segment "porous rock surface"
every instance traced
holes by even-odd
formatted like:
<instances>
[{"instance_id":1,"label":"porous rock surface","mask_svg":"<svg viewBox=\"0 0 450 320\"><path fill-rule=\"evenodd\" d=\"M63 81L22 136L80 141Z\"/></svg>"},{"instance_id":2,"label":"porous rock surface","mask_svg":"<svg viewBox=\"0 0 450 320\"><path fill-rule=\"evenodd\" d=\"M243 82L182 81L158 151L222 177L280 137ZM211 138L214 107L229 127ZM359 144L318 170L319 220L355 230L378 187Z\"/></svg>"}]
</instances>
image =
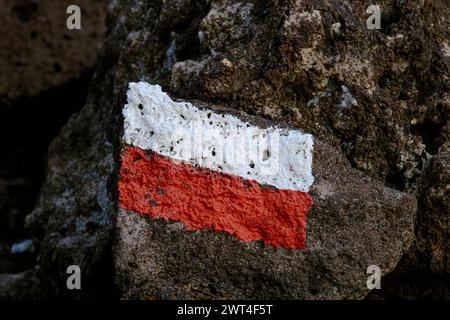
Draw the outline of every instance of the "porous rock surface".
<instances>
[{"instance_id":1,"label":"porous rock surface","mask_svg":"<svg viewBox=\"0 0 450 320\"><path fill-rule=\"evenodd\" d=\"M378 1L383 10L382 30L366 29L366 1L349 2L308 0L282 1L194 1L186 0L155 2L132 0L112 1L104 51L85 108L71 119L49 150L49 173L36 208L28 221L41 245L40 266L57 293L72 296L100 296L114 280L122 297L231 297L362 298L368 291L364 289L365 269L375 253L379 265L387 272L393 269L409 245L414 204L410 196L387 188L383 184L415 195L422 209L416 218L415 241L408 256L415 266L420 258L426 271L435 270L448 275L445 240L448 233L448 187L445 178L450 129L449 72L449 6L447 1ZM159 84L174 97L223 105L275 121L284 121L292 126L314 134L318 140L332 146L328 177L335 177L334 166L342 168L342 181L350 181L349 186L328 181L338 191L336 203L326 197L326 188L313 191L318 199L309 220L310 251L296 252L268 248L269 255L257 244L245 244L205 230L194 234L181 231L183 225L148 219L117 210L117 173L122 125L120 115L128 82L139 80ZM65 290L65 267L73 263L81 265L88 287L77 294ZM206 289L200 286L193 267L221 280ZM285 285L291 277L299 277L302 287L290 292ZM161 267L161 261L149 260L154 244L151 240L161 245L152 252L166 260L166 267ZM306 261L293 271L290 263L297 257ZM368 206L353 206L353 196L363 200ZM147 282L149 267L155 268L154 282ZM366 182L360 171L382 182ZM282 262L266 263L275 257L282 257ZM232 272L233 263L239 266L240 273ZM113 259L117 267L115 276L111 269ZM427 171L440 179L429 180ZM226 252L229 259L213 255ZM425 240L428 229L435 235ZM123 273L134 269L133 278ZM170 264L178 272L166 270ZM186 277L195 273L192 283ZM422 259L424 252L432 259ZM243 280L250 282L244 289ZM183 255L175 255L184 248Z\"/></svg>"}]
</instances>

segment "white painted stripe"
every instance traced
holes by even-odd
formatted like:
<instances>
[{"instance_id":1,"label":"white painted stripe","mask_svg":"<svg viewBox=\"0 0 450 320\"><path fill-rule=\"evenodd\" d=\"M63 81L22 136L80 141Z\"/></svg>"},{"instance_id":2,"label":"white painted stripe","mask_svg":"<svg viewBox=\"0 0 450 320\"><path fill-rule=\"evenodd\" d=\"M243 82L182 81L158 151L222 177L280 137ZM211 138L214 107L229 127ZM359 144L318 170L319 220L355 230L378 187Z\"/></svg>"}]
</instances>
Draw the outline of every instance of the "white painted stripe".
<instances>
[{"instance_id":1,"label":"white painted stripe","mask_svg":"<svg viewBox=\"0 0 450 320\"><path fill-rule=\"evenodd\" d=\"M314 180L312 173L312 163L313 137L296 130L275 127L261 128L249 124L230 114L219 114L209 110L200 109L187 102L175 102L157 85L140 82L129 84L128 103L123 107L124 123L124 139L126 143L146 150L151 150L169 158L180 161L253 180L261 184L271 185L281 189L288 189L308 192Z\"/></svg>"}]
</instances>

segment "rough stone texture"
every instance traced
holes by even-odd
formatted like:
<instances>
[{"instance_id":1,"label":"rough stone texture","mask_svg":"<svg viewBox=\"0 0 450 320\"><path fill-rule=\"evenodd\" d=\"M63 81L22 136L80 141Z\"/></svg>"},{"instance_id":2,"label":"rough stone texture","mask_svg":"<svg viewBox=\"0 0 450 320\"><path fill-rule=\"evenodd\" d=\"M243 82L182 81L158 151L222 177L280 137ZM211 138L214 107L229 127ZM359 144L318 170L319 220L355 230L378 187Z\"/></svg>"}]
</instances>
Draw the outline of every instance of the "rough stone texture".
<instances>
[{"instance_id":1,"label":"rough stone texture","mask_svg":"<svg viewBox=\"0 0 450 320\"><path fill-rule=\"evenodd\" d=\"M115 218L114 199L118 150L118 139L121 135L120 111L128 82L142 80L160 84L175 97L220 104L277 121L283 120L342 150L352 166L390 186L418 195L421 218L417 218L416 233L417 254L411 254L413 265L426 247L432 243L435 267L445 273L445 242L422 239L432 220L430 216L449 217L445 207L448 191L439 184L435 190L446 190L429 196L421 195L419 180L428 159L449 143L450 132L449 69L450 10L448 1L402 1L382 0L378 2L383 9L382 31L366 30L366 1L360 0L351 2L310 0L298 1L160 1L117 0L110 8L108 37L86 107L69 122L50 150L48 178L35 211L29 220L29 225L36 229L35 236L41 240L41 264L44 272L55 284L55 292L64 294L65 267L73 263L79 263L92 280L105 274L104 264L110 254ZM345 277L328 272L328 263L317 258L317 266L326 266L317 282L304 283L321 295L325 286L333 287L333 280L343 284ZM136 221L145 228L151 228L163 239L171 234L184 237L176 231L179 225L166 225L167 233L162 233L162 221ZM362 226L362 221L333 211L328 218L340 224L351 223ZM95 282L82 294L101 297L103 287ZM436 236L430 239L443 239L449 227L442 223L432 229ZM446 177L443 159L434 166L436 175ZM364 293L356 288L353 296L347 286L348 297L362 297ZM354 263L351 255L343 259L345 268ZM374 215L380 221L390 222L389 216ZM193 236L213 238L206 231ZM380 239L380 244L389 251L394 249ZM279 289L279 279L265 279L276 283L273 288ZM266 280L253 279L255 287ZM127 221L122 213L119 217L123 224ZM401 296L402 288L397 286L396 294ZM367 262L368 256L362 254L361 261ZM342 24L337 34L335 22ZM159 295L163 298L171 290L167 290ZM413 298L423 295L420 289ZM356 213L355 217L371 218ZM395 265L382 265L389 270ZM366 193L354 191L361 197ZM137 267L145 262L135 261ZM332 258L332 251L325 254Z\"/></svg>"},{"instance_id":2,"label":"rough stone texture","mask_svg":"<svg viewBox=\"0 0 450 320\"><path fill-rule=\"evenodd\" d=\"M69 0L3 0L0 6L0 67L0 101L8 104L21 96L33 96L52 87L59 86L70 80L80 78L82 74L94 67L105 29L105 22L107 0L83 0L74 2ZM67 15L66 10L70 4L77 4L82 9L81 22L82 30L67 30L66 25Z\"/></svg>"},{"instance_id":3,"label":"rough stone texture","mask_svg":"<svg viewBox=\"0 0 450 320\"><path fill-rule=\"evenodd\" d=\"M419 207L416 224L416 240L400 262L395 272L389 275L385 281L387 285L383 287L382 294L386 297L394 297L401 287L403 298L412 298L423 297L439 299L450 299L450 176L450 152L442 150L428 162L421 178L419 193Z\"/></svg>"},{"instance_id":4,"label":"rough stone texture","mask_svg":"<svg viewBox=\"0 0 450 320\"><path fill-rule=\"evenodd\" d=\"M416 257L412 260L420 262L414 265L420 270L428 270L434 273L450 274L450 151L442 151L432 158L423 174L419 192L421 207L418 213L417 220L417 240L414 245L412 252Z\"/></svg>"},{"instance_id":5,"label":"rough stone texture","mask_svg":"<svg viewBox=\"0 0 450 320\"><path fill-rule=\"evenodd\" d=\"M118 232L115 249L116 281L123 299L202 299L206 298L247 299L361 299L368 293L366 269L371 264L377 265L388 274L409 246L413 238L413 223L416 206L414 197L388 188L353 169L338 151L315 140L313 163L315 178L310 194L315 201L307 219L307 250L293 250L268 246L260 242L241 242L227 234L207 230L187 231L182 223L149 218L139 214L119 210L118 220L116 225Z\"/></svg>"},{"instance_id":6,"label":"rough stone texture","mask_svg":"<svg viewBox=\"0 0 450 320\"><path fill-rule=\"evenodd\" d=\"M54 294L79 298L91 297L92 293L106 297L111 295L110 287L112 271L111 258L111 231L113 226L114 202L107 189L113 168L112 146L107 137L108 127L111 123L112 114L97 111L91 98L82 112L72 117L60 136L54 140L49 150L50 158L48 164L47 180L43 186L36 208L25 220L35 237L40 238L41 248L38 262L49 282L54 285ZM84 290L70 292L65 290L66 268L73 264L79 265L83 272Z\"/></svg>"},{"instance_id":7,"label":"rough stone texture","mask_svg":"<svg viewBox=\"0 0 450 320\"><path fill-rule=\"evenodd\" d=\"M276 120L285 120L341 148L354 166L398 188L410 187L419 175L428 151L432 155L448 136L449 68L448 44L449 40L449 9L444 0L423 3L380 1L384 12L383 29L379 31L367 30L365 26L365 1L356 1L352 4L333 1L246 2L246 10L235 11L237 1L227 5L213 1L211 11L199 24L201 54L189 60L177 62L170 71L170 89L182 96L223 103ZM330 32L331 24L341 23L340 33L337 37Z\"/></svg>"}]
</instances>

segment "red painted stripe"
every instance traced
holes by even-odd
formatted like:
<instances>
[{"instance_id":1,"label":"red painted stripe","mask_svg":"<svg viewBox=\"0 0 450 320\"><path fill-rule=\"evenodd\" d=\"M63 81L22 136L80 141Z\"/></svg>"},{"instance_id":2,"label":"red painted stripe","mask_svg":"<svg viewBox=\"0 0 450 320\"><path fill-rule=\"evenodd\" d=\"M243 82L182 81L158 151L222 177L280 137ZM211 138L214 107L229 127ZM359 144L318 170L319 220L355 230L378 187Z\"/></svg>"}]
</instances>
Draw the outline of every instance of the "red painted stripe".
<instances>
[{"instance_id":1,"label":"red painted stripe","mask_svg":"<svg viewBox=\"0 0 450 320\"><path fill-rule=\"evenodd\" d=\"M127 210L149 215L154 218L162 218L183 222L190 231L206 228L226 232L243 241L261 240L270 245L295 249L304 248L306 244L306 215L312 205L312 200L307 193L289 190L279 190L272 187L262 186L255 182L231 175L217 172L168 159L156 153L149 155L139 148L129 147L123 151L119 185L120 197L120 207Z\"/></svg>"}]
</instances>

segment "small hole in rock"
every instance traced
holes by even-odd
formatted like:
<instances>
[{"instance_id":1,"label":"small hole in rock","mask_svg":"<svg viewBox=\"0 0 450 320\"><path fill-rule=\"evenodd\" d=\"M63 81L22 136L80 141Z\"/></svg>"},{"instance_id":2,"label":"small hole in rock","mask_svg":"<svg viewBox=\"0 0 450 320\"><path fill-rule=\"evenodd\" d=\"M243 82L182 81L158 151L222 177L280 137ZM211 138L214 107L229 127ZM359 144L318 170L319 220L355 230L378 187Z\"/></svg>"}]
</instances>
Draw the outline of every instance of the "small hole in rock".
<instances>
[{"instance_id":1,"label":"small hole in rock","mask_svg":"<svg viewBox=\"0 0 450 320\"><path fill-rule=\"evenodd\" d=\"M16 16L21 22L26 23L30 21L33 17L38 8L37 4L33 2L29 2L22 5L18 5L13 7L12 10L13 12Z\"/></svg>"},{"instance_id":2,"label":"small hole in rock","mask_svg":"<svg viewBox=\"0 0 450 320\"><path fill-rule=\"evenodd\" d=\"M157 207L158 205L156 201L152 200L149 201L149 202L152 207Z\"/></svg>"},{"instance_id":3,"label":"small hole in rock","mask_svg":"<svg viewBox=\"0 0 450 320\"><path fill-rule=\"evenodd\" d=\"M62 67L57 63L55 63L54 65L53 63L53 68L56 73L60 73L62 71Z\"/></svg>"}]
</instances>

